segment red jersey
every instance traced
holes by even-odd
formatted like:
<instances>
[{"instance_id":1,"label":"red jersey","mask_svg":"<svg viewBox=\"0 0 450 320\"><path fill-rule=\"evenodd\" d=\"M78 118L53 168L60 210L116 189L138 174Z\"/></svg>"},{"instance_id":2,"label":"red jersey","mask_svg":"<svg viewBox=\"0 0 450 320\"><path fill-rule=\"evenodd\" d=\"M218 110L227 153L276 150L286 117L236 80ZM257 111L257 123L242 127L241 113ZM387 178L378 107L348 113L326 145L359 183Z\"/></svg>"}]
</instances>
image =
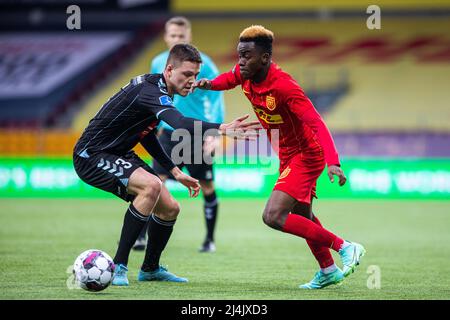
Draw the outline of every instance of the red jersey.
<instances>
[{"instance_id":1,"label":"red jersey","mask_svg":"<svg viewBox=\"0 0 450 320\"><path fill-rule=\"evenodd\" d=\"M240 72L240 68L238 64L229 72L220 75L212 81L212 90L229 90L240 84L245 95L249 99L262 126L266 129L273 148L279 155L281 167L299 153L303 159L325 159L327 165L339 165L339 157L331 134L320 115L294 79L275 64L271 63L267 76L262 82L258 83L242 79ZM276 145L277 139L279 146Z\"/></svg>"}]
</instances>

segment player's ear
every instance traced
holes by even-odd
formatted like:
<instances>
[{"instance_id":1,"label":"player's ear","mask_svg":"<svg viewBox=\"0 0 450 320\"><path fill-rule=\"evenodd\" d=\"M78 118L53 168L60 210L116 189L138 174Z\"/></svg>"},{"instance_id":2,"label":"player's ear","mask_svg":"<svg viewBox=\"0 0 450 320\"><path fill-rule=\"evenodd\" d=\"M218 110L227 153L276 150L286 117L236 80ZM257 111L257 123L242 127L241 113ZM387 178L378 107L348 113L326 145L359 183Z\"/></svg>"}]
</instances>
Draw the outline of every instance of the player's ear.
<instances>
[{"instance_id":1,"label":"player's ear","mask_svg":"<svg viewBox=\"0 0 450 320\"><path fill-rule=\"evenodd\" d=\"M169 77L172 75L172 70L173 72L174 66L172 64L168 64L166 67L166 71Z\"/></svg>"},{"instance_id":2,"label":"player's ear","mask_svg":"<svg viewBox=\"0 0 450 320\"><path fill-rule=\"evenodd\" d=\"M263 65L266 65L270 63L270 54L266 52L267 53L263 53L261 57L261 61Z\"/></svg>"}]
</instances>

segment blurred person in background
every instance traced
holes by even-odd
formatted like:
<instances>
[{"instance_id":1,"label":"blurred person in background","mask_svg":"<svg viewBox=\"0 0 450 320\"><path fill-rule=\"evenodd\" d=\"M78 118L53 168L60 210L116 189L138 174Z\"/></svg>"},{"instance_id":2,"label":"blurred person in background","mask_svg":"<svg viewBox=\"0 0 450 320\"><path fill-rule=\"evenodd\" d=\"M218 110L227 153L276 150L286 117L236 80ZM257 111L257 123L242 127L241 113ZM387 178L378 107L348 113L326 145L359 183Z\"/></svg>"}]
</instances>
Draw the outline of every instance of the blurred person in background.
<instances>
[{"instance_id":1,"label":"blurred person in background","mask_svg":"<svg viewBox=\"0 0 450 320\"><path fill-rule=\"evenodd\" d=\"M202 142L202 163L194 163L194 150L193 140L191 148L192 154L191 163L174 163L180 168L186 167L191 176L199 180L204 200L204 213L206 228L206 234L203 243L200 248L199 252L214 252L216 249L214 237L218 212L218 202L214 182L214 170L211 162L205 162L204 155L211 158L220 142L220 138L209 136ZM184 116L211 122L222 122L224 118L224 104L223 93L216 91L203 91L199 90L184 97L174 96L174 105ZM169 51L174 45L181 43L190 43L192 39L191 24L185 17L177 16L168 20L165 25L164 41L167 45L168 49L155 57L151 63L150 74L162 73L165 67ZM159 127L159 139L163 148L168 155L172 155L172 150L178 142L170 140L174 129L163 120ZM203 63L200 70L199 78L214 78L219 74L218 69L210 57L200 52ZM163 181L175 178L154 158L153 168ZM142 231L133 248L137 250L145 250L147 225Z\"/></svg>"}]
</instances>

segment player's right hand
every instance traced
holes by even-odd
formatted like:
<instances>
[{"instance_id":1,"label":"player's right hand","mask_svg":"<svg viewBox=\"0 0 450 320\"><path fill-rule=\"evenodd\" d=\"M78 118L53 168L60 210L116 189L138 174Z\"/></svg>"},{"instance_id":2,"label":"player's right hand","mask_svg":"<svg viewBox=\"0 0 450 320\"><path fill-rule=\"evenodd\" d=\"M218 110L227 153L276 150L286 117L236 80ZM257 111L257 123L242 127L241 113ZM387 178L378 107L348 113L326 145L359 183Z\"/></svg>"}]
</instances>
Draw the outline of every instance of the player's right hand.
<instances>
[{"instance_id":1,"label":"player's right hand","mask_svg":"<svg viewBox=\"0 0 450 320\"><path fill-rule=\"evenodd\" d=\"M197 88L205 90L210 90L211 88L211 81L205 78L198 80L193 83L190 89L191 94L196 88Z\"/></svg>"}]
</instances>

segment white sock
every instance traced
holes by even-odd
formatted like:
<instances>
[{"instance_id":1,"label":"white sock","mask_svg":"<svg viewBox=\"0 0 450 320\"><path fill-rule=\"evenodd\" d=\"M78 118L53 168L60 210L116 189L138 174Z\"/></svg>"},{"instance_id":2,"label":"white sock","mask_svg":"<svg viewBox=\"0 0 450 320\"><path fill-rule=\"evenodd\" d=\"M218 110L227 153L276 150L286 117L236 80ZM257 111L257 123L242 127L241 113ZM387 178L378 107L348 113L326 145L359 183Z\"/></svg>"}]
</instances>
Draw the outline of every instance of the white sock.
<instances>
[{"instance_id":1,"label":"white sock","mask_svg":"<svg viewBox=\"0 0 450 320\"><path fill-rule=\"evenodd\" d=\"M337 271L337 267L333 262L333 264L325 268L321 268L322 273L327 274L334 272L336 269Z\"/></svg>"}]
</instances>

